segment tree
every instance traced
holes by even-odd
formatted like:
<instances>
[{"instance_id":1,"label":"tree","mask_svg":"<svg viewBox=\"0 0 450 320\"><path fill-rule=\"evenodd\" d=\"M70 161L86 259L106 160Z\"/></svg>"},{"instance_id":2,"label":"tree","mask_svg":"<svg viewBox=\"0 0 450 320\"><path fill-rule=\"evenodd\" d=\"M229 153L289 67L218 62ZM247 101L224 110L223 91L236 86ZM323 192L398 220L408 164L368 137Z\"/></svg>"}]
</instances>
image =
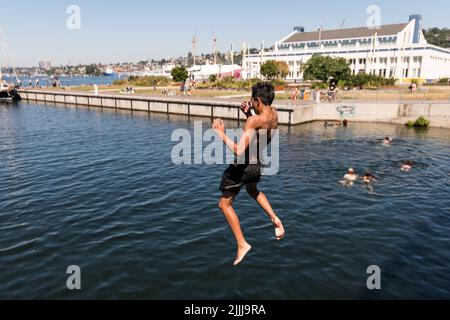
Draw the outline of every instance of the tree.
<instances>
[{"instance_id":1,"label":"tree","mask_svg":"<svg viewBox=\"0 0 450 320\"><path fill-rule=\"evenodd\" d=\"M278 65L276 61L274 60L270 60L268 61L267 61L261 65L261 74L266 78L272 80L278 77L279 73Z\"/></svg>"},{"instance_id":2,"label":"tree","mask_svg":"<svg viewBox=\"0 0 450 320\"><path fill-rule=\"evenodd\" d=\"M434 27L436 28L431 28L427 30L423 30L424 35L428 43L442 47L446 48L450 48L450 29L446 28L441 29Z\"/></svg>"},{"instance_id":3,"label":"tree","mask_svg":"<svg viewBox=\"0 0 450 320\"><path fill-rule=\"evenodd\" d=\"M283 79L284 79L288 76L289 72L289 67L287 63L283 61L277 61L278 76Z\"/></svg>"},{"instance_id":4,"label":"tree","mask_svg":"<svg viewBox=\"0 0 450 320\"><path fill-rule=\"evenodd\" d=\"M345 80L349 78L351 74L351 70L345 58L336 58L329 56L318 55L316 54L303 66L304 78L306 80L319 80L325 83L332 77L337 81L341 80Z\"/></svg>"},{"instance_id":5,"label":"tree","mask_svg":"<svg viewBox=\"0 0 450 320\"><path fill-rule=\"evenodd\" d=\"M101 71L97 66L92 64L93 65L90 65L86 66L86 69L85 74L93 76L91 75L97 76L101 74Z\"/></svg>"},{"instance_id":6,"label":"tree","mask_svg":"<svg viewBox=\"0 0 450 320\"><path fill-rule=\"evenodd\" d=\"M189 76L189 74L188 70L184 67L180 66L182 67L176 67L172 69L171 73L173 80L177 82L181 82L186 81L186 80Z\"/></svg>"}]
</instances>

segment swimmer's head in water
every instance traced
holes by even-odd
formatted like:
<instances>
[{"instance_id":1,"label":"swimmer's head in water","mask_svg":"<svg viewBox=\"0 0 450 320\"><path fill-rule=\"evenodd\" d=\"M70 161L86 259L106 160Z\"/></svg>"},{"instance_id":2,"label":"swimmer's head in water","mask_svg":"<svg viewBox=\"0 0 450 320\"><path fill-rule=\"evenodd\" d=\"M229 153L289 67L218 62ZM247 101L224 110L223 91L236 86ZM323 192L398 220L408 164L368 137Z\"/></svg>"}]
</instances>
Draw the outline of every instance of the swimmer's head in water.
<instances>
[{"instance_id":1,"label":"swimmer's head in water","mask_svg":"<svg viewBox=\"0 0 450 320\"><path fill-rule=\"evenodd\" d=\"M349 168L348 170L348 174L353 174L351 175L355 174L355 172L353 168Z\"/></svg>"},{"instance_id":2,"label":"swimmer's head in water","mask_svg":"<svg viewBox=\"0 0 450 320\"><path fill-rule=\"evenodd\" d=\"M363 180L367 180L371 181L375 179L375 176L370 173L371 172L366 172L363 178L365 179Z\"/></svg>"},{"instance_id":3,"label":"swimmer's head in water","mask_svg":"<svg viewBox=\"0 0 450 320\"><path fill-rule=\"evenodd\" d=\"M413 161L409 160L405 160L407 161L403 161L402 164L401 170L404 171L410 171L413 167Z\"/></svg>"},{"instance_id":4,"label":"swimmer's head in water","mask_svg":"<svg viewBox=\"0 0 450 320\"><path fill-rule=\"evenodd\" d=\"M409 160L405 160L407 161L403 161L402 164L404 166L412 166L413 165L413 161Z\"/></svg>"},{"instance_id":5,"label":"swimmer's head in water","mask_svg":"<svg viewBox=\"0 0 450 320\"><path fill-rule=\"evenodd\" d=\"M348 124L348 120L344 120L343 123L344 126L347 126Z\"/></svg>"}]
</instances>

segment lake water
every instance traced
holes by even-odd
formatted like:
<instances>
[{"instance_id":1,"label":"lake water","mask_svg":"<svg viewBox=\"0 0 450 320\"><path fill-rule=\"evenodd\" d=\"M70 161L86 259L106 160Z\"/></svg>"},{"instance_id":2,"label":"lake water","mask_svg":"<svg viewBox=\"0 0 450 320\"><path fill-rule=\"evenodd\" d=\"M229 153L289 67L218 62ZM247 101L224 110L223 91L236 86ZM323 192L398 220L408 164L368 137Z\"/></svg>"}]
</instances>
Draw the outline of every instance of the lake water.
<instances>
[{"instance_id":1,"label":"lake water","mask_svg":"<svg viewBox=\"0 0 450 320\"><path fill-rule=\"evenodd\" d=\"M68 76L64 76L58 77L59 81L63 87L68 86L88 86L96 84L97 85L110 85L116 80L121 79L121 77L117 75L111 76L91 76L87 77L77 76L70 77ZM53 80L46 76L39 76L27 77L19 77L23 87L28 87L29 81L31 79L33 87L36 80L39 80L39 85L46 87L52 87ZM2 78L9 83L17 84L17 79L10 77L4 77Z\"/></svg>"},{"instance_id":2,"label":"lake water","mask_svg":"<svg viewBox=\"0 0 450 320\"><path fill-rule=\"evenodd\" d=\"M0 105L0 299L79 299L132 299L362 299L450 298L450 200L449 196L450 130L440 129L417 131L397 125L379 124L352 124L347 128L325 128L318 122L280 130L281 153L280 174L262 179L260 186L285 224L287 235L280 243L274 240L272 226L264 214L243 191L236 201L235 207L253 250L240 267L232 268L235 251L235 243L229 228L217 207L220 192L218 187L224 166L177 166L171 163L172 131L179 128L193 129L193 121L183 117L47 105L37 105L24 102L16 106ZM352 187L342 186L339 181L350 165L360 171L369 170L380 179L370 188L358 182ZM69 291L66 287L67 267L71 265L80 265L82 291ZM377 264L381 269L381 291L368 291L366 268ZM419 164L409 173L400 171L399 161L413 159ZM380 139L387 135L394 137L394 145L383 147Z\"/></svg>"}]
</instances>

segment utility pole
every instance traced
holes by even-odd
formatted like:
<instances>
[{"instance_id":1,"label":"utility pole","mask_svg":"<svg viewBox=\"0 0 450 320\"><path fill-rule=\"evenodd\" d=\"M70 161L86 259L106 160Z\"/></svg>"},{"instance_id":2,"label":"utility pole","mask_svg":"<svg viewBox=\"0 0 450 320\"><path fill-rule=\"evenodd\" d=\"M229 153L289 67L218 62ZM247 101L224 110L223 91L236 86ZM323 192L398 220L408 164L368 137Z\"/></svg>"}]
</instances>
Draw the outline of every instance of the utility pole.
<instances>
[{"instance_id":1,"label":"utility pole","mask_svg":"<svg viewBox=\"0 0 450 320\"><path fill-rule=\"evenodd\" d=\"M193 48L192 46L193 53L192 51L193 57L193 65L196 66L196 61L197 47L197 43L196 32L195 30L194 35L192 42Z\"/></svg>"},{"instance_id":2,"label":"utility pole","mask_svg":"<svg viewBox=\"0 0 450 320\"><path fill-rule=\"evenodd\" d=\"M261 54L260 68L263 64L264 54L264 40L261 44L261 49L260 56ZM263 80L263 77L261 71L260 74L260 79Z\"/></svg>"},{"instance_id":3,"label":"utility pole","mask_svg":"<svg viewBox=\"0 0 450 320\"><path fill-rule=\"evenodd\" d=\"M242 62L243 73L247 76L246 59L246 43L244 42L242 46L242 60L241 64Z\"/></svg>"},{"instance_id":4,"label":"utility pole","mask_svg":"<svg viewBox=\"0 0 450 320\"><path fill-rule=\"evenodd\" d=\"M250 73L249 78L251 78L252 74L251 76L251 71L252 69L248 62L249 61L246 61L247 67L248 65L249 73ZM250 44L247 44L247 49L246 47L247 51L247 56L251 55L250 54L250 46L251 48Z\"/></svg>"},{"instance_id":5,"label":"utility pole","mask_svg":"<svg viewBox=\"0 0 450 320\"><path fill-rule=\"evenodd\" d=\"M217 38L214 32L213 39L213 49L214 65L218 64L217 63Z\"/></svg>"},{"instance_id":6,"label":"utility pole","mask_svg":"<svg viewBox=\"0 0 450 320\"><path fill-rule=\"evenodd\" d=\"M231 53L230 51L231 59L231 65L234 65L234 57L233 44L231 44Z\"/></svg>"}]
</instances>

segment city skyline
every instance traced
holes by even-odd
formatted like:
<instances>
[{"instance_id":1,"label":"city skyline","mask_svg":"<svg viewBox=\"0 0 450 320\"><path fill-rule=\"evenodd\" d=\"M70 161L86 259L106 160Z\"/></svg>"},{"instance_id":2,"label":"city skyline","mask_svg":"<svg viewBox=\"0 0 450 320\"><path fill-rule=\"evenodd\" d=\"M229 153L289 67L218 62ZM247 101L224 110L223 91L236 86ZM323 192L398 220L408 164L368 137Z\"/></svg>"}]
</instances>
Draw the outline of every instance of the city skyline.
<instances>
[{"instance_id":1,"label":"city skyline","mask_svg":"<svg viewBox=\"0 0 450 320\"><path fill-rule=\"evenodd\" d=\"M243 4L235 0L231 0L225 3L211 3L204 1L189 2L174 1L170 7L162 3L148 3L140 1L128 1L124 7L116 2L101 0L90 2L84 0L74 1L60 1L56 4L52 1L48 0L37 3L25 0L14 5L14 10L22 13L20 19L13 15L3 17L1 23L10 49L12 64L18 66L37 66L40 61L49 60L55 65L130 62L151 59L185 56L192 50L192 38L196 33L198 54L212 52L214 34L218 39L217 51L224 52L229 50L232 43L235 50L239 50L245 41L258 49L263 41L268 48L290 32L294 26L304 26L307 31L317 30L321 26L326 29L346 28L365 25L368 18L367 8L372 5L378 5L381 11L381 24L408 22L408 14L417 13L422 14L424 19L423 28L438 27L447 27L446 8L450 6L446 1L434 0L434 6L422 1L377 1L348 1L344 3L333 1L318 1L311 3L301 1L255 2L251 1ZM80 7L81 27L70 30L67 26L67 21L72 15L66 11L71 4ZM4 3L5 8L11 7L11 3ZM265 20L278 21L270 24Z\"/></svg>"}]
</instances>

